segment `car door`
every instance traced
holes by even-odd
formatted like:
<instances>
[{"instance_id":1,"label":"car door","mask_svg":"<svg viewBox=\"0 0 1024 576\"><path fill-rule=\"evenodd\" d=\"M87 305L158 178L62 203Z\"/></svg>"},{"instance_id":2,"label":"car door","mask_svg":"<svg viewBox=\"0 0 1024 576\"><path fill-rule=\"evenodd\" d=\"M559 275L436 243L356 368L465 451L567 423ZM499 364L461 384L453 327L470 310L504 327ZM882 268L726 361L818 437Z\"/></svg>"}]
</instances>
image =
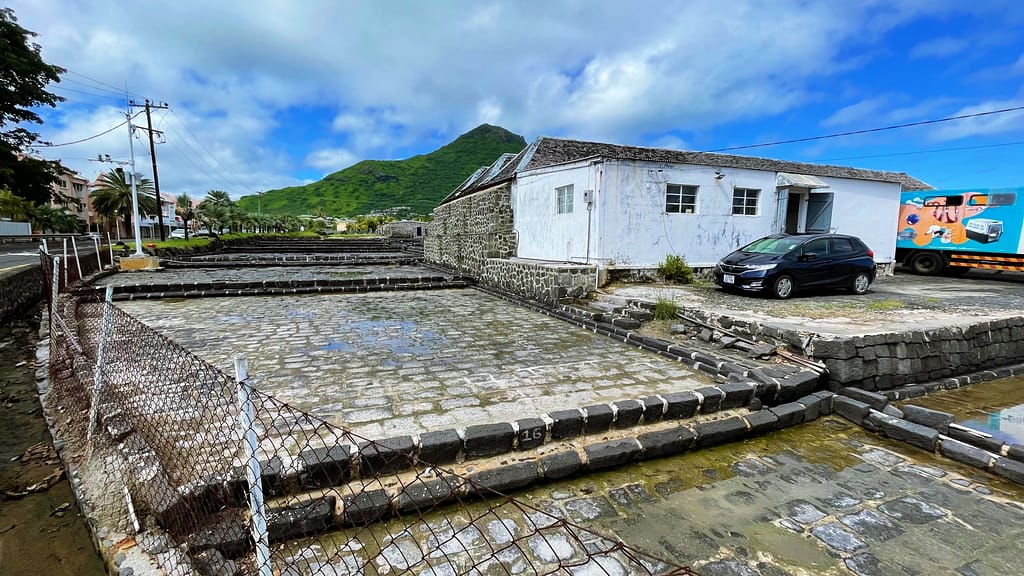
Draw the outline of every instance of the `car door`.
<instances>
[{"instance_id":1,"label":"car door","mask_svg":"<svg viewBox=\"0 0 1024 576\"><path fill-rule=\"evenodd\" d=\"M841 286L847 286L851 281L857 267L855 260L859 254L858 248L851 239L844 237L832 237L830 241L832 264L835 274L830 285Z\"/></svg>"},{"instance_id":2,"label":"car door","mask_svg":"<svg viewBox=\"0 0 1024 576\"><path fill-rule=\"evenodd\" d=\"M818 238L806 242L801 249L801 254L798 259L798 270L797 281L800 286L806 288L818 287L829 284L834 274L833 263L830 252L831 247L828 238Z\"/></svg>"}]
</instances>

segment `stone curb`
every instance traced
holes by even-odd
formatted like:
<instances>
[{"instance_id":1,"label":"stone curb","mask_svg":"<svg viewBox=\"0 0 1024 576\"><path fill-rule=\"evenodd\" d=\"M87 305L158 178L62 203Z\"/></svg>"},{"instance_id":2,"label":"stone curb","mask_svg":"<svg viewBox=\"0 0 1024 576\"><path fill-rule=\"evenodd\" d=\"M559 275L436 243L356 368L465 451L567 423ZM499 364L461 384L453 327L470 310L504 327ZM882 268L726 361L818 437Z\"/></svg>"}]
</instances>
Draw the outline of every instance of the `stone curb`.
<instances>
[{"instance_id":1,"label":"stone curb","mask_svg":"<svg viewBox=\"0 0 1024 576\"><path fill-rule=\"evenodd\" d=\"M323 266L376 265L419 265L423 259L414 257L391 258L371 257L358 257L352 256L333 258L317 257L313 259L302 259L285 257L281 257L262 259L250 259L210 258L202 260L179 260L163 256L160 260L160 265L168 269L184 269L216 267L221 268L255 267Z\"/></svg>"},{"instance_id":2,"label":"stone curb","mask_svg":"<svg viewBox=\"0 0 1024 576\"><path fill-rule=\"evenodd\" d=\"M297 281L232 282L146 285L131 285L115 287L113 301L150 299L280 295L322 293L343 293L446 289L459 289L468 287L468 282L437 277L373 278L355 280L319 280ZM102 294L104 286L74 292L78 294Z\"/></svg>"},{"instance_id":3,"label":"stone curb","mask_svg":"<svg viewBox=\"0 0 1024 576\"><path fill-rule=\"evenodd\" d=\"M332 495L315 498L295 507L269 509L271 524L279 527L270 540L276 541L275 533L289 537L347 527L363 526L407 514L422 514L440 505L470 497L488 498L505 495L509 492L577 475L617 468L634 462L664 457L738 441L808 422L828 413L819 409L824 405L831 406L832 392L822 392L777 407L719 419L688 423L611 440L603 440L469 474L461 478L442 469L432 476L419 476L404 486L400 481L390 488L365 489L339 497L340 507ZM249 549L247 534L230 525L221 530L215 528L203 532L190 546L193 551L214 550L225 558L238 557ZM476 439L497 438L502 442L509 442L508 429L500 425L481 425ZM346 450L338 459L339 467L349 467L338 476L346 478L355 466ZM408 446L408 437L396 439L394 443ZM308 469L298 480L313 478ZM405 450L396 450L404 459L409 457ZM292 524L285 524L281 518L290 518ZM389 441L380 441L379 448Z\"/></svg>"},{"instance_id":4,"label":"stone curb","mask_svg":"<svg viewBox=\"0 0 1024 576\"><path fill-rule=\"evenodd\" d=\"M855 388L844 388L834 399L835 413L868 430L942 456L973 467L985 470L1015 483L1024 484L1024 445L1008 444L989 434L956 424L953 414L913 405L906 405L901 408L891 405L888 395Z\"/></svg>"},{"instance_id":5,"label":"stone curb","mask_svg":"<svg viewBox=\"0 0 1024 576\"><path fill-rule=\"evenodd\" d=\"M945 390L952 390L983 382L1012 377L1024 374L1024 363L1017 363L992 369L974 372L964 375L926 382L897 388L889 390L876 392L885 396L890 400L903 400L923 396L927 394Z\"/></svg>"}]
</instances>

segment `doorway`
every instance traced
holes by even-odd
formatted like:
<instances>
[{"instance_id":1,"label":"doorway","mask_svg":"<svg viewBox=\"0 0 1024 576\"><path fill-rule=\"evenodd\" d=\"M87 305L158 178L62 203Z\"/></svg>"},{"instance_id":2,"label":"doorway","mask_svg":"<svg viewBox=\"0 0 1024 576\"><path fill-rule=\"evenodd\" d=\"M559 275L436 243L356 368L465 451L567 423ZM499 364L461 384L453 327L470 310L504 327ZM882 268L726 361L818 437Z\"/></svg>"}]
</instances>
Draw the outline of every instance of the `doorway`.
<instances>
[{"instance_id":1,"label":"doorway","mask_svg":"<svg viewBox=\"0 0 1024 576\"><path fill-rule=\"evenodd\" d=\"M834 194L830 192L818 192L813 189L799 188L788 188L778 190L777 230L790 234L813 233L827 233L831 230Z\"/></svg>"}]
</instances>

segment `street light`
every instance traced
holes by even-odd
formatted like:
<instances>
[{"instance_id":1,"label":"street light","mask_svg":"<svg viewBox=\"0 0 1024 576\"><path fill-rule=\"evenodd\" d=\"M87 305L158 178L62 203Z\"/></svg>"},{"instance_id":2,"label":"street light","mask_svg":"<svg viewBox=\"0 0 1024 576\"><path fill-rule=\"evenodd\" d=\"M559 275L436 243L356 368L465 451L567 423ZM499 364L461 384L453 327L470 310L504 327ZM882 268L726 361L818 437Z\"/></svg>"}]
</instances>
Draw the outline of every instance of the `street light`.
<instances>
[{"instance_id":1,"label":"street light","mask_svg":"<svg viewBox=\"0 0 1024 576\"><path fill-rule=\"evenodd\" d=\"M144 253L142 252L141 231L136 183L137 175L135 167L133 137L134 135L134 127L131 122L130 108L126 115L129 134L130 162L129 162L131 170L130 179L131 192L132 196L133 218L135 241L135 252L132 256L139 257L144 257Z\"/></svg>"}]
</instances>

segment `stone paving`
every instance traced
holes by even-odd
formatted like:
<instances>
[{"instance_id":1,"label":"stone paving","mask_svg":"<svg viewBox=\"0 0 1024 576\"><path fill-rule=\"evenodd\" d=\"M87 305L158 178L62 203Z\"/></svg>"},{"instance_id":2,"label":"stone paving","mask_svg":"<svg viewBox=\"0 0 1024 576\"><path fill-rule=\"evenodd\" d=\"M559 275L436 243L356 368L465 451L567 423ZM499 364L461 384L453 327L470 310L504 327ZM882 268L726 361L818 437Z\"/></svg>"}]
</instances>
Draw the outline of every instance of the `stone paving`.
<instances>
[{"instance_id":1,"label":"stone paving","mask_svg":"<svg viewBox=\"0 0 1024 576\"><path fill-rule=\"evenodd\" d=\"M229 268L217 267L203 268L169 269L116 274L99 279L94 284L98 286L113 286L207 282L251 282L281 280L283 279L301 281L335 279L356 279L386 277L390 278L428 276L436 276L440 274L436 271L422 266L404 265L332 265L327 266Z\"/></svg>"},{"instance_id":2,"label":"stone paving","mask_svg":"<svg viewBox=\"0 0 1024 576\"><path fill-rule=\"evenodd\" d=\"M295 406L371 439L447 428L539 416L549 411L580 407L590 404L695 389L711 384L709 378L683 365L506 302L472 289L404 292L121 302L121 308L230 374L234 355L246 355L255 387Z\"/></svg>"},{"instance_id":3,"label":"stone paving","mask_svg":"<svg viewBox=\"0 0 1024 576\"><path fill-rule=\"evenodd\" d=\"M955 574L977 576L1024 574L1024 487L870 434L836 416L750 441L632 465L616 471L548 485L518 495L518 499L551 514L497 502L491 510L479 504L419 519L399 520L372 528L373 533L337 532L333 550L324 539L314 550L297 543L289 552L321 570L373 566L382 574L398 573L410 566L416 574L531 574L539 566L586 562L585 551L603 547L597 536L556 526L537 532L560 517L673 563L691 566L704 576ZM601 555L569 573L623 575L637 573L621 555ZM515 535L517 544L495 553Z\"/></svg>"}]
</instances>

